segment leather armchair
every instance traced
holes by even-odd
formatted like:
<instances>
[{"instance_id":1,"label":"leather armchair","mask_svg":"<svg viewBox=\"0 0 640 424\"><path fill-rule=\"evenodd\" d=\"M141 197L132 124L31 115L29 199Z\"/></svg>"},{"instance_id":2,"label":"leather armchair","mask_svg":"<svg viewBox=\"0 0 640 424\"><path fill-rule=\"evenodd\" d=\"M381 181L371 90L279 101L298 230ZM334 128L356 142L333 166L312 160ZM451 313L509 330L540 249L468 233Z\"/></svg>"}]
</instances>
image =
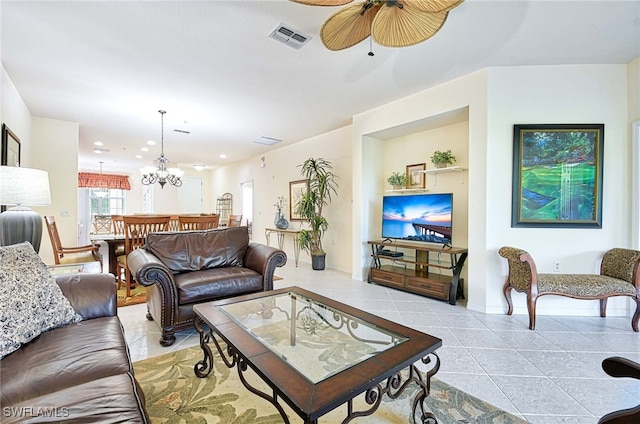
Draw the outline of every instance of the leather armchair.
<instances>
[{"instance_id":1,"label":"leather armchair","mask_svg":"<svg viewBox=\"0 0 640 424\"><path fill-rule=\"evenodd\" d=\"M127 258L127 263L137 282L147 288L147 318L155 321L161 329L162 335L159 342L163 346L171 346L175 341L175 332L193 327L194 318L193 305L229 297L273 289L273 278L276 267L282 267L286 262L286 254L280 249L249 241L247 227L232 227L212 230L154 233L148 235L146 245L130 253Z\"/></svg>"}]
</instances>

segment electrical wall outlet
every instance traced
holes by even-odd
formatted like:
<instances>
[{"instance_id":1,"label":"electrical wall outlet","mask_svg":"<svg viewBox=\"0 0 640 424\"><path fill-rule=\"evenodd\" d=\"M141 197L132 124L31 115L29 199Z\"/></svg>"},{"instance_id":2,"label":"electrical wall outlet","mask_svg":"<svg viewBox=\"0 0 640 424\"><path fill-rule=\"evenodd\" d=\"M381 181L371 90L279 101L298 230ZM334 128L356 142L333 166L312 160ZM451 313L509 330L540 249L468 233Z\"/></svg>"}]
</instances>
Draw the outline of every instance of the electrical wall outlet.
<instances>
[{"instance_id":1,"label":"electrical wall outlet","mask_svg":"<svg viewBox=\"0 0 640 424\"><path fill-rule=\"evenodd\" d=\"M560 272L560 262L556 260L553 263L553 271L556 272Z\"/></svg>"}]
</instances>

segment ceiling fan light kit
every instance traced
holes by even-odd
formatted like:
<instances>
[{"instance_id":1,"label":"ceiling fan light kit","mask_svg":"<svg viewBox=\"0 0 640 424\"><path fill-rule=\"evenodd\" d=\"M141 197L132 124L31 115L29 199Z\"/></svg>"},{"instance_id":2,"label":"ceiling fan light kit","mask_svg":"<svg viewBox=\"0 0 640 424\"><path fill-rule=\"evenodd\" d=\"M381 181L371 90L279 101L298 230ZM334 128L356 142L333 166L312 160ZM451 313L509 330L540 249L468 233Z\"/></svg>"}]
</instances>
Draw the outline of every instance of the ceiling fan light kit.
<instances>
[{"instance_id":1,"label":"ceiling fan light kit","mask_svg":"<svg viewBox=\"0 0 640 424\"><path fill-rule=\"evenodd\" d=\"M446 21L449 11L461 4L465 0L367 0L344 8L335 13L326 20L320 31L320 37L324 45L330 50L336 51L352 47L370 36L377 44L387 47L406 47L414 45L429 39L441 29ZM320 6L340 6L351 2L353 0L291 0L301 4Z\"/></svg>"}]
</instances>

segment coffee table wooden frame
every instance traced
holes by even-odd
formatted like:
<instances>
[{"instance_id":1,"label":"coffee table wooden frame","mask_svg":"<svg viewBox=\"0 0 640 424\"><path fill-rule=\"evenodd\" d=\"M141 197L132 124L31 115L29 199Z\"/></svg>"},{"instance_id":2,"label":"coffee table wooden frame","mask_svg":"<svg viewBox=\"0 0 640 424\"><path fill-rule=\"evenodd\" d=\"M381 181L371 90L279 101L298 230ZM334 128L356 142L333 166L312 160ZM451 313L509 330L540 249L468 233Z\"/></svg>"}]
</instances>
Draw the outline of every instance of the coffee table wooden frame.
<instances>
[{"instance_id":1,"label":"coffee table wooden frame","mask_svg":"<svg viewBox=\"0 0 640 424\"><path fill-rule=\"evenodd\" d=\"M291 423L278 399L284 400L289 407L304 420L305 424L317 423L318 418L343 404L347 404L347 413L343 423L347 423L357 417L370 415L376 411L385 394L393 400L401 395L411 382L415 382L421 388L413 401L412 414L415 423L416 408L420 407L420 423L436 423L435 415L425 409L424 402L430 391L430 379L439 369L440 361L435 351L443 344L440 339L384 319L298 287L290 287L277 290L263 292L194 305L195 318L194 325L200 337L200 345L203 351L203 359L195 364L194 371L199 378L205 378L213 369L213 355L209 342L214 344L226 366L230 368L237 367L240 380L248 390L273 404L287 424ZM254 299L279 295L287 292L293 292L407 338L404 342L314 384L225 314L219 307L229 304ZM250 367L274 392L270 395L252 387L246 380L243 374ZM362 411L353 411L353 399L363 393L369 409ZM418 360L430 367L426 372L421 372L415 364ZM225 341L226 348L222 347L218 339Z\"/></svg>"}]
</instances>

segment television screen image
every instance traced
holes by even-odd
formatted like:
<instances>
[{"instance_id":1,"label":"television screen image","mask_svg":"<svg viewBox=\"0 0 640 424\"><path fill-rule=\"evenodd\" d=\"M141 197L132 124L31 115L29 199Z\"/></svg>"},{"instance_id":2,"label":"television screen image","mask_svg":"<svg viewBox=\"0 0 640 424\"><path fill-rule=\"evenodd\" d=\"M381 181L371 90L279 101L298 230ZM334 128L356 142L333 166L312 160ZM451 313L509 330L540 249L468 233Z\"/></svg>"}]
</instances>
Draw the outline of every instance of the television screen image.
<instances>
[{"instance_id":1,"label":"television screen image","mask_svg":"<svg viewBox=\"0 0 640 424\"><path fill-rule=\"evenodd\" d=\"M389 238L416 241L450 244L452 237L452 193L443 193L441 194L424 194L400 196L383 196L383 203L382 238Z\"/></svg>"}]
</instances>

